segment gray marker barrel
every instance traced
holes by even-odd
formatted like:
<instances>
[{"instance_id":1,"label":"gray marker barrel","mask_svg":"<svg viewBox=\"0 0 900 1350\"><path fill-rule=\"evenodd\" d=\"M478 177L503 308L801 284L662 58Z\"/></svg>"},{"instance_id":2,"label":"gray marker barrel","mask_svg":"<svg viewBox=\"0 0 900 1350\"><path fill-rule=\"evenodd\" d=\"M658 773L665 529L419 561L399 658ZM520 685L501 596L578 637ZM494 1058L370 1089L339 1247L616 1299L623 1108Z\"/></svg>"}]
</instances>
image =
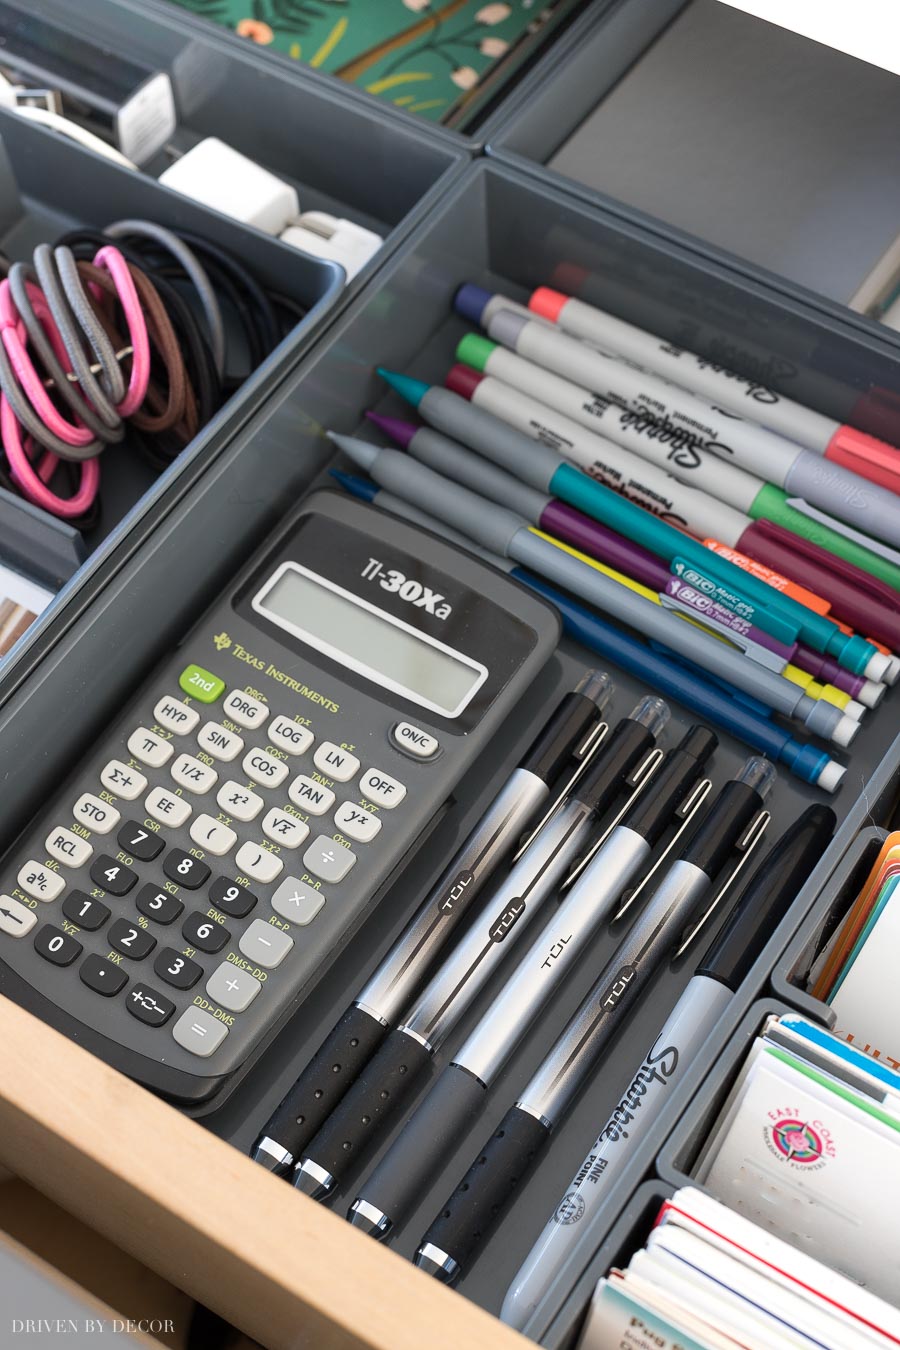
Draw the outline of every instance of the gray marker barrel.
<instances>
[{"instance_id":1,"label":"gray marker barrel","mask_svg":"<svg viewBox=\"0 0 900 1350\"><path fill-rule=\"evenodd\" d=\"M412 439L408 451L415 459L436 471L495 502L504 502L508 508L533 523L539 522L542 513L552 499L548 494L541 492L438 432L423 426Z\"/></svg>"}]
</instances>

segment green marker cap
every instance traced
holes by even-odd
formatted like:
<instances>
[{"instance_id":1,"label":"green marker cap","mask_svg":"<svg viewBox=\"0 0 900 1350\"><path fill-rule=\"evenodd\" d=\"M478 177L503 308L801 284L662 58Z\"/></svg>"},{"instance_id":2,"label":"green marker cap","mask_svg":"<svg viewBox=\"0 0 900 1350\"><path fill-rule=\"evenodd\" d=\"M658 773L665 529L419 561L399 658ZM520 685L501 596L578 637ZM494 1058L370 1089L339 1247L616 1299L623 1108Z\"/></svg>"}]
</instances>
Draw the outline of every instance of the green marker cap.
<instances>
[{"instance_id":1,"label":"green marker cap","mask_svg":"<svg viewBox=\"0 0 900 1350\"><path fill-rule=\"evenodd\" d=\"M456 350L456 359L481 373L485 372L488 360L498 344L478 334L469 333L459 343Z\"/></svg>"}]
</instances>

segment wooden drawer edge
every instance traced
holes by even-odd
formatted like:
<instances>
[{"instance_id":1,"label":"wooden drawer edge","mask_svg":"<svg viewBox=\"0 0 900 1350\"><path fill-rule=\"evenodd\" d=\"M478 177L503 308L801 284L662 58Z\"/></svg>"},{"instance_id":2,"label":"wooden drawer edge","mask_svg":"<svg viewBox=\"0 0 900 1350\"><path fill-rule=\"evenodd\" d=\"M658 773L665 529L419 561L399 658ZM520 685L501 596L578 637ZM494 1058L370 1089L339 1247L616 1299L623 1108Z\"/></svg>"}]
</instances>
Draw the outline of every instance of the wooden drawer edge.
<instances>
[{"instance_id":1,"label":"wooden drawer edge","mask_svg":"<svg viewBox=\"0 0 900 1350\"><path fill-rule=\"evenodd\" d=\"M238 1152L9 1001L0 996L0 1161L154 1270L272 1350L460 1350L526 1350L527 1341L469 1301L443 1287L245 1158Z\"/></svg>"}]
</instances>

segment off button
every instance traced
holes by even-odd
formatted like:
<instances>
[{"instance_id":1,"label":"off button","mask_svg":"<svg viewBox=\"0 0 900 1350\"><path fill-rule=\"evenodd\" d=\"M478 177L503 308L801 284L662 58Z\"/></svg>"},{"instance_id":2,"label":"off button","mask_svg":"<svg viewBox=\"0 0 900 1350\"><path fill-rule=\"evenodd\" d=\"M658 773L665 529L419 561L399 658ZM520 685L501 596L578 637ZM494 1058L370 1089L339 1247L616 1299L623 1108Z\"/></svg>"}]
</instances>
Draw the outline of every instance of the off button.
<instances>
[{"instance_id":1,"label":"off button","mask_svg":"<svg viewBox=\"0 0 900 1350\"><path fill-rule=\"evenodd\" d=\"M438 753L440 745L436 738L415 725L408 722L402 722L394 726L391 735L394 744L403 751L420 759L430 759Z\"/></svg>"}]
</instances>

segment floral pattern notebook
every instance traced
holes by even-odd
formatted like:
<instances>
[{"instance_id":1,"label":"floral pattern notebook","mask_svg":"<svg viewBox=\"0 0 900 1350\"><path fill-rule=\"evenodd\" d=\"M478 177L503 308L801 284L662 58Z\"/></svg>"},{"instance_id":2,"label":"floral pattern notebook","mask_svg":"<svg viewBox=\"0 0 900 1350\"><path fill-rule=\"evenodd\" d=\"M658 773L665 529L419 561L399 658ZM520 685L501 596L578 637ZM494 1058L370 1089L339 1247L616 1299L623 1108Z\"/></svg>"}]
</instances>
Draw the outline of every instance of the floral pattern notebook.
<instances>
[{"instance_id":1,"label":"floral pattern notebook","mask_svg":"<svg viewBox=\"0 0 900 1350\"><path fill-rule=\"evenodd\" d=\"M520 71L521 67L582 4L583 0L432 0L172 0L182 8L233 30L238 36L364 88L369 93L423 117L458 127L465 124Z\"/></svg>"}]
</instances>

